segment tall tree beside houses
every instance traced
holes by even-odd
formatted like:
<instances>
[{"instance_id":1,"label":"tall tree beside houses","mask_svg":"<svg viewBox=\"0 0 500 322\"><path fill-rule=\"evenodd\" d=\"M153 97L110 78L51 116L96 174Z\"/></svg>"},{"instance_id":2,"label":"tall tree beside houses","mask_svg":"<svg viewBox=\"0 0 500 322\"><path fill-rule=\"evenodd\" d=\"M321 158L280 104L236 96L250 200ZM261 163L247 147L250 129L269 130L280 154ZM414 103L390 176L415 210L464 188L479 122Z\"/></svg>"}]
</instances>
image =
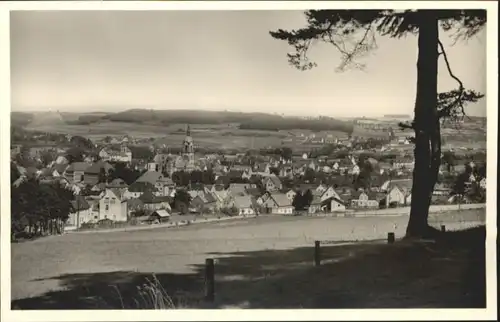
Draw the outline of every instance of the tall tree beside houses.
<instances>
[{"instance_id":1,"label":"tall tree beside houses","mask_svg":"<svg viewBox=\"0 0 500 322\"><path fill-rule=\"evenodd\" d=\"M178 189L174 197L173 204L173 208L177 209L180 213L184 214L188 212L188 208L191 202L192 198L191 196L186 190L182 189Z\"/></svg>"},{"instance_id":2,"label":"tall tree beside houses","mask_svg":"<svg viewBox=\"0 0 500 322\"><path fill-rule=\"evenodd\" d=\"M399 38L409 35L418 35L417 82L414 120L410 123L399 126L414 130L415 136L411 139L414 144L415 166L413 173L412 199L409 222L406 233L407 238L431 237L435 232L428 224L428 218L433 189L437 179L441 162L441 121L446 118L456 119L465 116L464 105L480 100L484 95L473 90L466 90L462 81L453 74L445 49L439 37L441 31L448 32L452 31L457 40L467 39L474 36L486 26L486 10L417 10L310 10L306 12L307 26L296 30L286 31L281 29L269 32L273 38L286 41L294 48L295 52L288 54L289 63L301 70L309 70L317 65L308 58L309 49L315 41L332 45L341 52L342 58L338 71L343 71L352 67L362 69L366 67L356 60L366 55L376 48L376 34L392 38ZM437 84L438 60L442 56L450 77L456 81L457 89L438 94ZM351 40L358 37L357 42Z\"/></svg>"},{"instance_id":3,"label":"tall tree beside houses","mask_svg":"<svg viewBox=\"0 0 500 322\"><path fill-rule=\"evenodd\" d=\"M28 179L19 185L11 187L11 225L13 236L23 231L31 235L61 234L64 228L64 224L69 217L72 207L71 201L74 198L73 193L57 183L51 184L41 184L37 179Z\"/></svg>"}]
</instances>

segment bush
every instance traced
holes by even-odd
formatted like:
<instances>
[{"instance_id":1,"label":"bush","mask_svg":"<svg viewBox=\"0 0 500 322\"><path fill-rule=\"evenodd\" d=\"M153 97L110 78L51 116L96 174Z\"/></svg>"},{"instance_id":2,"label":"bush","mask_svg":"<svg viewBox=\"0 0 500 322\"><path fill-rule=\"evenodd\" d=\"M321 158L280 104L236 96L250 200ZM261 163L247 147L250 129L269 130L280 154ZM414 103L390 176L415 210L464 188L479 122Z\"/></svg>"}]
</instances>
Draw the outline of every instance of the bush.
<instances>
[{"instance_id":1,"label":"bush","mask_svg":"<svg viewBox=\"0 0 500 322\"><path fill-rule=\"evenodd\" d=\"M87 229L93 229L97 228L97 224L93 223L82 223L80 227L80 229L84 230Z\"/></svg>"}]
</instances>

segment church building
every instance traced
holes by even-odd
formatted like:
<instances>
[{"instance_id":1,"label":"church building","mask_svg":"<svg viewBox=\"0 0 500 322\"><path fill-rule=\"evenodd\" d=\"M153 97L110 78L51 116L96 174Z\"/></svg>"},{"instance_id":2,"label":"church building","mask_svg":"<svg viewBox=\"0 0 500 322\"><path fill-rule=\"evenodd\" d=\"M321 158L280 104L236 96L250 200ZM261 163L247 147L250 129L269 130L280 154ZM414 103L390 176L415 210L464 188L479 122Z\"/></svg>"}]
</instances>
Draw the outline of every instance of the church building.
<instances>
[{"instance_id":1,"label":"church building","mask_svg":"<svg viewBox=\"0 0 500 322\"><path fill-rule=\"evenodd\" d=\"M189 125L188 124L186 132L186 136L183 141L180 155L176 155L161 153L159 153L154 157L153 162L148 163L148 171L155 171L167 174L170 176L175 172L180 171L192 172L192 171L196 170L195 161L194 146L194 142L191 133Z\"/></svg>"}]
</instances>

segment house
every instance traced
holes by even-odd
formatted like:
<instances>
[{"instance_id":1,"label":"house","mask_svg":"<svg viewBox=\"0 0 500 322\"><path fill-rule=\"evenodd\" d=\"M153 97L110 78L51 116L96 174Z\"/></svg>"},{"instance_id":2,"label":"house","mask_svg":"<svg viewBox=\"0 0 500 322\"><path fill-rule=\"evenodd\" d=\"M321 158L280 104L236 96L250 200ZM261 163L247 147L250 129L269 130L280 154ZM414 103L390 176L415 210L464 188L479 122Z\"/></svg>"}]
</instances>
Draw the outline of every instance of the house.
<instances>
[{"instance_id":1,"label":"house","mask_svg":"<svg viewBox=\"0 0 500 322\"><path fill-rule=\"evenodd\" d=\"M334 170L329 166L326 165L321 167L321 171L324 173L328 173L327 174L332 172Z\"/></svg>"},{"instance_id":2,"label":"house","mask_svg":"<svg viewBox=\"0 0 500 322\"><path fill-rule=\"evenodd\" d=\"M258 163L254 169L254 173L255 172L266 174L270 174L270 165L267 163L260 163L259 165Z\"/></svg>"},{"instance_id":3,"label":"house","mask_svg":"<svg viewBox=\"0 0 500 322\"><path fill-rule=\"evenodd\" d=\"M312 170L315 171L319 168L318 167L316 163L312 160L309 163L308 161L307 167Z\"/></svg>"},{"instance_id":4,"label":"house","mask_svg":"<svg viewBox=\"0 0 500 322\"><path fill-rule=\"evenodd\" d=\"M349 174L355 175L359 175L360 173L360 169L359 165L356 164L352 166L348 171Z\"/></svg>"},{"instance_id":5,"label":"house","mask_svg":"<svg viewBox=\"0 0 500 322\"><path fill-rule=\"evenodd\" d=\"M230 184L228 188L228 194L229 194L234 197L235 196L240 196L247 195L247 189L251 188L255 188L255 185L249 184Z\"/></svg>"},{"instance_id":6,"label":"house","mask_svg":"<svg viewBox=\"0 0 500 322\"><path fill-rule=\"evenodd\" d=\"M379 173L382 174L386 173L390 173L391 169L392 169L392 165L390 163L386 162L379 162L378 161L376 169L377 168L379 169Z\"/></svg>"},{"instance_id":7,"label":"house","mask_svg":"<svg viewBox=\"0 0 500 322\"><path fill-rule=\"evenodd\" d=\"M126 199L124 198L122 190L115 188L106 188L99 202L99 220L108 219L113 221L124 222L128 220L128 211Z\"/></svg>"},{"instance_id":8,"label":"house","mask_svg":"<svg viewBox=\"0 0 500 322\"><path fill-rule=\"evenodd\" d=\"M388 180L380 186L380 191L390 195L386 201L386 206L390 206L391 204L402 205L406 205L411 203L411 196L412 184L413 182L411 178L409 179L400 179ZM398 189L394 189L395 186Z\"/></svg>"},{"instance_id":9,"label":"house","mask_svg":"<svg viewBox=\"0 0 500 322\"><path fill-rule=\"evenodd\" d=\"M70 181L75 183L84 181L84 178L85 170L91 166L89 163L83 162L74 162L67 167L64 172L64 176Z\"/></svg>"},{"instance_id":10,"label":"house","mask_svg":"<svg viewBox=\"0 0 500 322\"><path fill-rule=\"evenodd\" d=\"M392 188L393 186L397 186L401 189L403 190L407 190L411 191L412 185L412 180L411 178L409 179L394 179L385 181L380 187L380 191L385 192L389 192Z\"/></svg>"},{"instance_id":11,"label":"house","mask_svg":"<svg viewBox=\"0 0 500 322\"><path fill-rule=\"evenodd\" d=\"M74 195L80 195L83 189L84 189L84 184L83 186L80 182L78 183L70 183L68 182L65 187L67 189L72 191Z\"/></svg>"},{"instance_id":12,"label":"house","mask_svg":"<svg viewBox=\"0 0 500 322\"><path fill-rule=\"evenodd\" d=\"M407 196L402 189L395 185L388 191L386 196L385 199L385 203L386 207L390 207L391 205L398 206L402 205L406 205L407 201Z\"/></svg>"},{"instance_id":13,"label":"house","mask_svg":"<svg viewBox=\"0 0 500 322\"><path fill-rule=\"evenodd\" d=\"M64 175L65 171L68 167L69 167L68 164L54 164L51 168L51 175L54 177L60 177Z\"/></svg>"},{"instance_id":14,"label":"house","mask_svg":"<svg viewBox=\"0 0 500 322\"><path fill-rule=\"evenodd\" d=\"M229 179L231 181L235 180L239 180L242 179L244 171L242 170L230 169L226 175Z\"/></svg>"},{"instance_id":15,"label":"house","mask_svg":"<svg viewBox=\"0 0 500 322\"><path fill-rule=\"evenodd\" d=\"M352 194L351 199L351 206L354 208L379 208L379 201L374 194L363 192L365 191L357 191Z\"/></svg>"},{"instance_id":16,"label":"house","mask_svg":"<svg viewBox=\"0 0 500 322\"><path fill-rule=\"evenodd\" d=\"M228 197L228 191L222 188L222 190L220 187L210 193L214 196L218 204L223 205L226 201Z\"/></svg>"},{"instance_id":17,"label":"house","mask_svg":"<svg viewBox=\"0 0 500 322\"><path fill-rule=\"evenodd\" d=\"M54 162L56 163L54 164L61 165L67 165L69 162L67 158L63 155L59 155Z\"/></svg>"},{"instance_id":18,"label":"house","mask_svg":"<svg viewBox=\"0 0 500 322\"><path fill-rule=\"evenodd\" d=\"M325 185L321 184L317 186L315 190L321 194L322 194L326 191L328 187Z\"/></svg>"},{"instance_id":19,"label":"house","mask_svg":"<svg viewBox=\"0 0 500 322\"><path fill-rule=\"evenodd\" d=\"M251 175L252 169L252 167L248 165L243 165L235 164L237 165L232 165L230 169L231 170L239 171L244 172L249 172Z\"/></svg>"},{"instance_id":20,"label":"house","mask_svg":"<svg viewBox=\"0 0 500 322\"><path fill-rule=\"evenodd\" d=\"M90 166L85 169L84 174L84 182L89 185L93 185L99 182L100 176L102 175L106 176L110 174L110 172L114 167L108 163L103 161L99 161L94 163Z\"/></svg>"},{"instance_id":21,"label":"house","mask_svg":"<svg viewBox=\"0 0 500 322\"><path fill-rule=\"evenodd\" d=\"M149 171L162 172L160 171L161 169L160 164L153 162L148 162L146 166L147 171Z\"/></svg>"},{"instance_id":22,"label":"house","mask_svg":"<svg viewBox=\"0 0 500 322\"><path fill-rule=\"evenodd\" d=\"M206 193L204 196L204 202L205 200L204 208L209 210L212 211L216 211L222 207L222 204L218 199L213 193Z\"/></svg>"},{"instance_id":23,"label":"house","mask_svg":"<svg viewBox=\"0 0 500 322\"><path fill-rule=\"evenodd\" d=\"M124 193L124 197L127 199L135 198L139 198L144 192L149 191L156 193L156 189L154 185L148 182L138 182L136 181L130 185Z\"/></svg>"},{"instance_id":24,"label":"house","mask_svg":"<svg viewBox=\"0 0 500 322\"><path fill-rule=\"evenodd\" d=\"M130 149L124 144L120 147L120 150L117 150L109 148L103 148L99 153L99 157L104 161L110 161L117 162L130 163L132 160L132 153Z\"/></svg>"},{"instance_id":25,"label":"house","mask_svg":"<svg viewBox=\"0 0 500 322\"><path fill-rule=\"evenodd\" d=\"M322 202L332 197L334 197L338 199L340 199L340 197L336 191L335 190L333 186L330 186L327 188L324 187L326 186L320 185L321 189L318 189L319 187L315 190L318 191L320 193L320 197L321 201Z\"/></svg>"},{"instance_id":26,"label":"house","mask_svg":"<svg viewBox=\"0 0 500 322\"><path fill-rule=\"evenodd\" d=\"M308 213L311 214L317 213L321 211L322 209L322 202L320 197L316 196L315 196L311 202L311 203L308 208Z\"/></svg>"},{"instance_id":27,"label":"house","mask_svg":"<svg viewBox=\"0 0 500 322\"><path fill-rule=\"evenodd\" d=\"M271 193L267 199L262 204L265 209L267 213L289 215L293 214L294 207L292 205L290 201L285 194L281 193Z\"/></svg>"},{"instance_id":28,"label":"house","mask_svg":"<svg viewBox=\"0 0 500 322\"><path fill-rule=\"evenodd\" d=\"M448 199L448 202L452 204L468 204L473 203L471 199L466 195L461 195L455 194Z\"/></svg>"},{"instance_id":29,"label":"house","mask_svg":"<svg viewBox=\"0 0 500 322\"><path fill-rule=\"evenodd\" d=\"M252 177L253 173L251 169L247 169L249 170L244 170L241 176L241 178L245 180L249 180Z\"/></svg>"},{"instance_id":30,"label":"house","mask_svg":"<svg viewBox=\"0 0 500 322\"><path fill-rule=\"evenodd\" d=\"M293 167L291 166L284 166L280 168L279 172L279 176L282 177L286 177L290 178L293 177L294 173L293 172Z\"/></svg>"},{"instance_id":31,"label":"house","mask_svg":"<svg viewBox=\"0 0 500 322\"><path fill-rule=\"evenodd\" d=\"M162 173L155 171L146 171L143 175L138 178L135 182L145 182L155 185L157 181L162 179L164 177Z\"/></svg>"},{"instance_id":32,"label":"house","mask_svg":"<svg viewBox=\"0 0 500 322\"><path fill-rule=\"evenodd\" d=\"M257 204L262 205L264 205L265 201L267 201L270 197L270 193L268 192L266 192L260 196L256 199L257 203Z\"/></svg>"},{"instance_id":33,"label":"house","mask_svg":"<svg viewBox=\"0 0 500 322\"><path fill-rule=\"evenodd\" d=\"M153 210L165 209L169 211L170 213L171 209L170 202L174 201L173 200L172 198L168 197L156 196L152 190L148 190L143 193L138 199L142 201L144 209Z\"/></svg>"},{"instance_id":34,"label":"house","mask_svg":"<svg viewBox=\"0 0 500 322\"><path fill-rule=\"evenodd\" d=\"M344 201L342 199L334 197L330 197L330 198L323 201L323 204L327 205L325 210L332 212L345 212L346 210L346 205Z\"/></svg>"},{"instance_id":35,"label":"house","mask_svg":"<svg viewBox=\"0 0 500 322\"><path fill-rule=\"evenodd\" d=\"M91 187L90 191L94 193L99 193L103 192L106 188L107 187L106 183L102 182L101 183L95 184L95 185Z\"/></svg>"},{"instance_id":36,"label":"house","mask_svg":"<svg viewBox=\"0 0 500 322\"><path fill-rule=\"evenodd\" d=\"M486 178L482 178L479 183L480 188L485 189L486 189L487 185L486 182Z\"/></svg>"},{"instance_id":37,"label":"house","mask_svg":"<svg viewBox=\"0 0 500 322\"><path fill-rule=\"evenodd\" d=\"M258 207L253 197L247 195L245 196L238 196L234 197L233 202L233 206L237 208L238 210L238 215L252 215L256 214Z\"/></svg>"},{"instance_id":38,"label":"house","mask_svg":"<svg viewBox=\"0 0 500 322\"><path fill-rule=\"evenodd\" d=\"M195 189L192 189L188 190L188 194L192 197L190 198L193 199L199 196L203 199L204 199L205 192L204 189L200 189L194 190Z\"/></svg>"},{"instance_id":39,"label":"house","mask_svg":"<svg viewBox=\"0 0 500 322\"><path fill-rule=\"evenodd\" d=\"M202 209L206 207L205 206L206 200L200 195L196 195L193 197L191 197L191 201L189 205L189 208L191 212L201 212Z\"/></svg>"},{"instance_id":40,"label":"house","mask_svg":"<svg viewBox=\"0 0 500 322\"><path fill-rule=\"evenodd\" d=\"M288 199L289 199L292 203L294 199L297 193L298 192L296 192L292 189L289 190L285 193Z\"/></svg>"},{"instance_id":41,"label":"house","mask_svg":"<svg viewBox=\"0 0 500 322\"><path fill-rule=\"evenodd\" d=\"M73 210L70 214L65 226L65 230L72 230L79 229L83 223L88 223L93 221L92 210L90 204L86 201L84 197L77 195L74 200L71 201L72 206Z\"/></svg>"},{"instance_id":42,"label":"house","mask_svg":"<svg viewBox=\"0 0 500 322\"><path fill-rule=\"evenodd\" d=\"M111 188L128 188L128 186L126 182L122 179L121 178L117 178L113 180L107 185L107 186Z\"/></svg>"},{"instance_id":43,"label":"house","mask_svg":"<svg viewBox=\"0 0 500 322\"><path fill-rule=\"evenodd\" d=\"M170 196L175 187L174 182L169 178L164 176L162 173L154 171L147 171L134 182L139 183L149 183L155 187L155 192L157 196Z\"/></svg>"},{"instance_id":44,"label":"house","mask_svg":"<svg viewBox=\"0 0 500 322\"><path fill-rule=\"evenodd\" d=\"M163 209L158 209L160 210L155 210L149 217L149 221L153 224L157 224L167 222L170 220L170 214L167 210Z\"/></svg>"},{"instance_id":45,"label":"house","mask_svg":"<svg viewBox=\"0 0 500 322\"><path fill-rule=\"evenodd\" d=\"M262 194L261 189L257 187L253 188L247 188L246 190L246 194L255 198L255 199L261 196Z\"/></svg>"},{"instance_id":46,"label":"house","mask_svg":"<svg viewBox=\"0 0 500 322\"><path fill-rule=\"evenodd\" d=\"M273 175L263 178L262 183L266 191L272 192L277 191L282 189L282 184L279 178L275 175Z\"/></svg>"},{"instance_id":47,"label":"house","mask_svg":"<svg viewBox=\"0 0 500 322\"><path fill-rule=\"evenodd\" d=\"M451 191L452 190L448 187L442 184L436 184L433 191L433 195L436 196L449 196Z\"/></svg>"}]
</instances>

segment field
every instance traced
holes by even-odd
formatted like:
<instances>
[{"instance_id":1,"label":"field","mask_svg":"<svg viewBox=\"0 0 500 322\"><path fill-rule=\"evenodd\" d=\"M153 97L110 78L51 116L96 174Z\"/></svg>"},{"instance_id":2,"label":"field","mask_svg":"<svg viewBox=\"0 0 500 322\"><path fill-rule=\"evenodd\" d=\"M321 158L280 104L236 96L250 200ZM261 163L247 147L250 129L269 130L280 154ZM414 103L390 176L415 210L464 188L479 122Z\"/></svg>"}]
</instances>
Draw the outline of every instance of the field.
<instances>
[{"instance_id":1,"label":"field","mask_svg":"<svg viewBox=\"0 0 500 322\"><path fill-rule=\"evenodd\" d=\"M315 145L310 142L303 144L298 141L284 142L285 138L291 139L302 134L306 136L314 132L307 130L289 130L275 131L239 129L237 123L227 124L194 124L190 125L193 138L197 147L221 149L257 149L273 147L287 146L297 151L309 151ZM44 131L84 136L94 140L100 140L107 136L121 137L127 135L137 139L153 138L158 145L164 144L170 147L180 147L185 137L186 124L173 124L165 126L160 126L156 124L142 124L123 122L102 121L88 125L55 124L32 124L26 127L29 130ZM345 132L329 131L327 132L317 132L316 135L331 135L335 137L345 137Z\"/></svg>"},{"instance_id":2,"label":"field","mask_svg":"<svg viewBox=\"0 0 500 322\"><path fill-rule=\"evenodd\" d=\"M28 126L27 129L32 130L61 133L84 136L92 140L101 139L109 135L119 137L127 135L137 139L154 138L158 144L165 144L168 146L181 146L182 142L185 137L186 124L163 126L122 122L100 122L89 125L73 125L63 124L55 126L51 125L46 125ZM264 131L240 130L232 124L228 125L192 125L192 134L196 145L205 148L229 149L254 148L264 148L270 146L281 146L281 141L287 135L279 132Z\"/></svg>"},{"instance_id":3,"label":"field","mask_svg":"<svg viewBox=\"0 0 500 322\"><path fill-rule=\"evenodd\" d=\"M220 263L232 263L225 266L216 266L216 274L220 274L217 283L264 278L274 270L290 269L295 265L311 265L314 240L352 241L359 240L383 240L389 231L395 231L396 238L404 236L408 216L395 216L390 217L339 218L285 217L262 217L217 223L198 224L180 228L160 228L148 230L123 232L72 234L51 237L12 245L12 293L13 305L18 308L67 308L94 307L83 299L110 291L110 285L134 285L139 277L151 277L153 273L161 277L162 284L175 296L185 296L183 292L201 291L200 276L205 258L217 257ZM444 223L449 231L477 225L485 221L485 209L431 215L430 222L437 227ZM221 286L221 298L226 302L234 302L235 298L227 299L232 287L228 283L226 288ZM285 252L299 250L307 247L299 257L278 257ZM253 259L252 267L244 259L248 257ZM256 306L264 305L254 298Z\"/></svg>"}]
</instances>

